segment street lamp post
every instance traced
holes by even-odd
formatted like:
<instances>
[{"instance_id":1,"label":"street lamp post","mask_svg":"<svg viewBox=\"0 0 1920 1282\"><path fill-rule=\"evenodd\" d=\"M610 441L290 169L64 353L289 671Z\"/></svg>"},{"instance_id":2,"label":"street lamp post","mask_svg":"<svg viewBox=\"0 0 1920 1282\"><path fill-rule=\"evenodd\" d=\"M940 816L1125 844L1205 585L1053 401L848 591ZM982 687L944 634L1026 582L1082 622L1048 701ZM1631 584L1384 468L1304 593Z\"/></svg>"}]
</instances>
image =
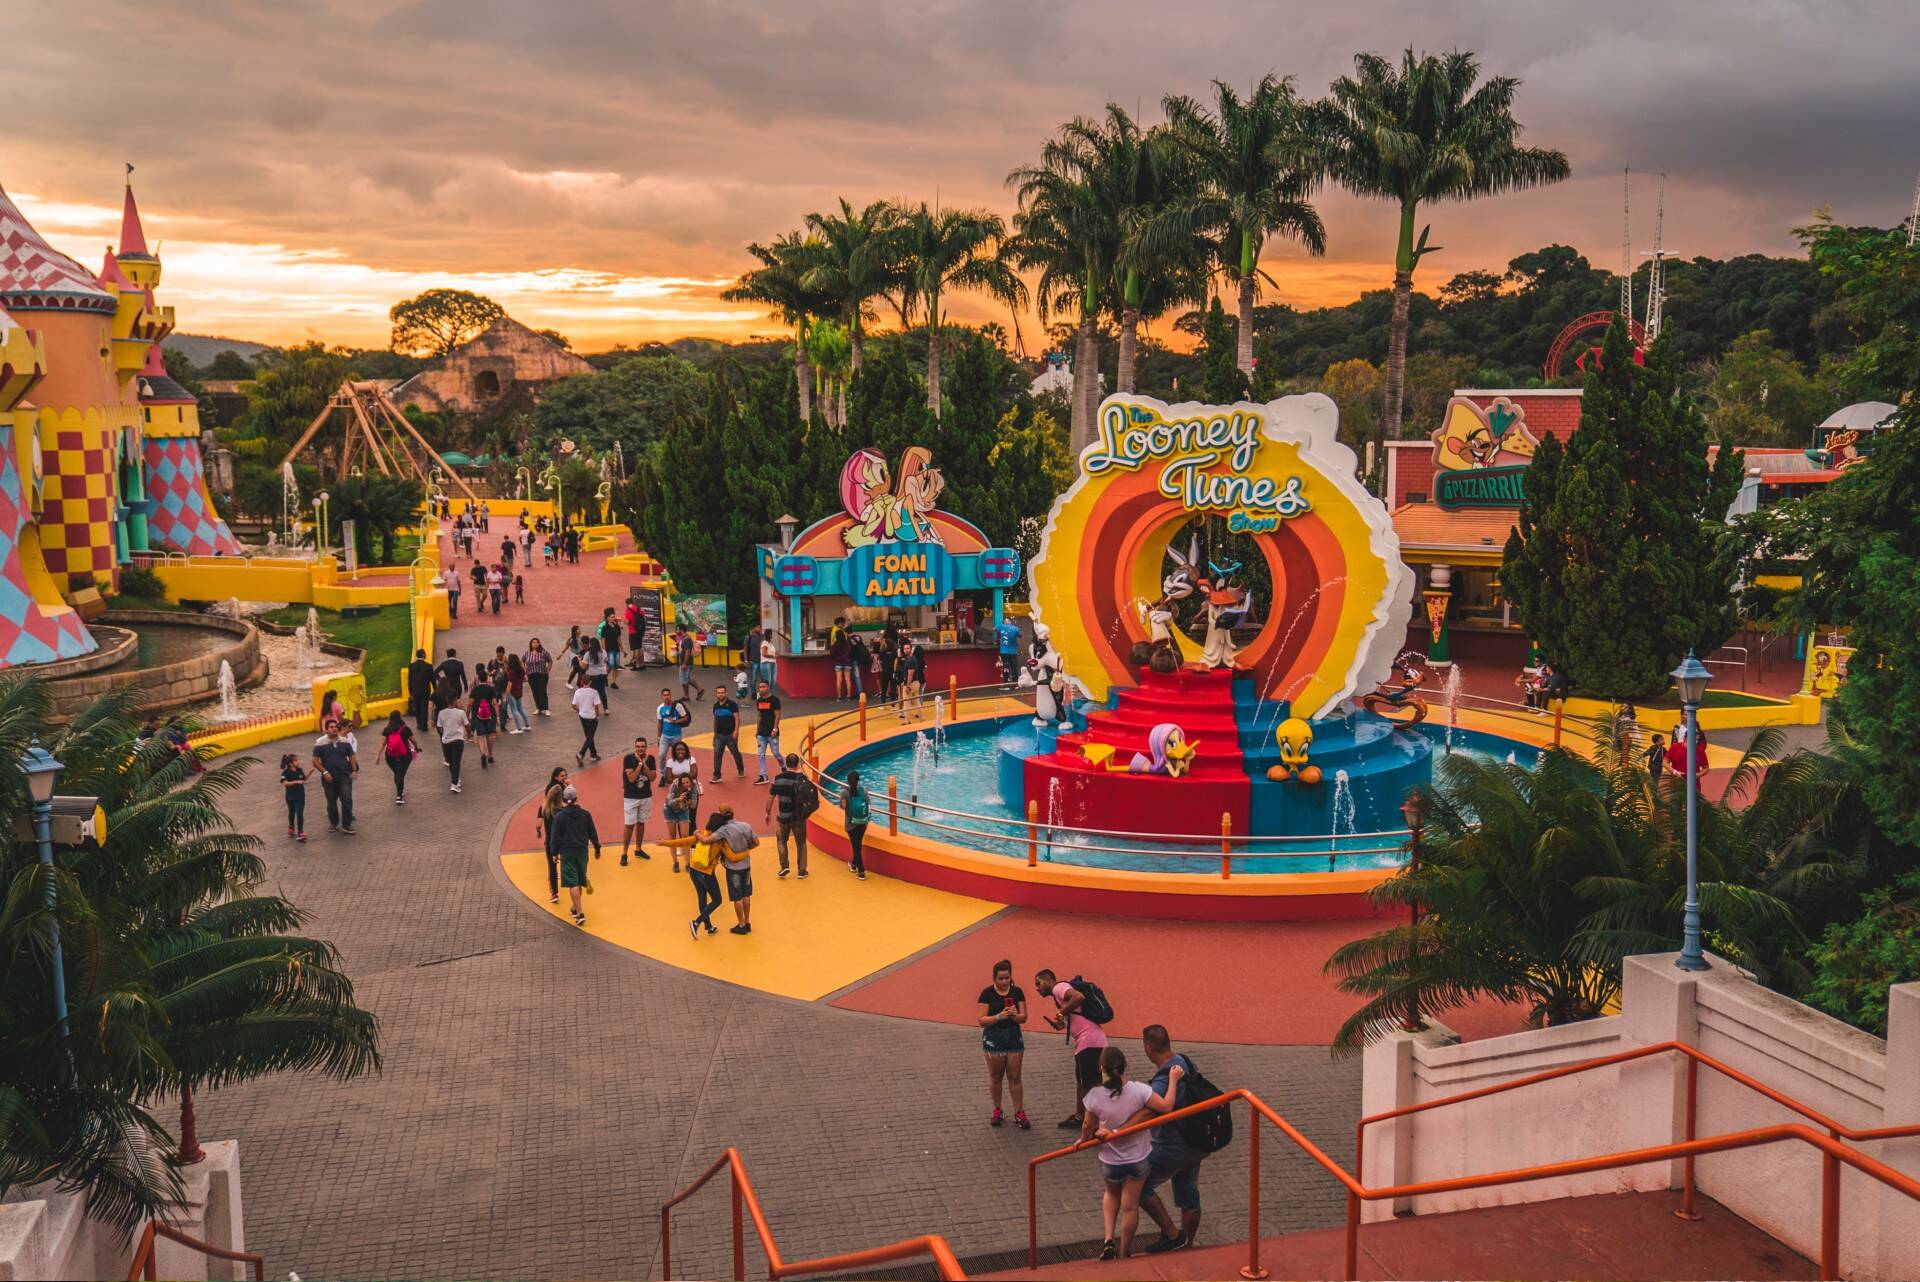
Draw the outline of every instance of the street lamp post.
<instances>
[{"instance_id":1,"label":"street lamp post","mask_svg":"<svg viewBox=\"0 0 1920 1282\"><path fill-rule=\"evenodd\" d=\"M538 479L541 487L554 493L555 497L555 523L553 527L557 530L563 528L565 523L564 493L561 478L556 468L550 465L543 471Z\"/></svg>"},{"instance_id":2,"label":"street lamp post","mask_svg":"<svg viewBox=\"0 0 1920 1282\"><path fill-rule=\"evenodd\" d=\"M1699 749L1697 712L1710 680L1710 672L1690 647L1685 659L1672 674L1680 694L1686 731L1685 759L1686 815L1686 864L1687 886L1683 914L1683 946L1675 965L1682 970L1701 971L1710 969L1702 951L1701 919L1697 877L1698 831L1698 763Z\"/></svg>"},{"instance_id":3,"label":"street lamp post","mask_svg":"<svg viewBox=\"0 0 1920 1282\"><path fill-rule=\"evenodd\" d=\"M1408 828L1409 839L1408 844L1409 855L1408 876L1418 876L1423 834L1424 798L1420 790L1414 789L1408 796L1401 809ZM1419 944L1420 906L1417 898L1410 898L1409 943L1409 972L1417 958ZM1423 1032L1427 1026L1420 1017L1417 999L1410 997L1407 1010L1403 1018L1402 1029L1408 1032Z\"/></svg>"},{"instance_id":4,"label":"street lamp post","mask_svg":"<svg viewBox=\"0 0 1920 1282\"><path fill-rule=\"evenodd\" d=\"M18 766L27 779L39 860L46 878L45 905L49 915L53 999L60 1043L66 1049L69 1031L63 955L56 902L52 832L53 799L63 764L43 747L36 735Z\"/></svg>"}]
</instances>

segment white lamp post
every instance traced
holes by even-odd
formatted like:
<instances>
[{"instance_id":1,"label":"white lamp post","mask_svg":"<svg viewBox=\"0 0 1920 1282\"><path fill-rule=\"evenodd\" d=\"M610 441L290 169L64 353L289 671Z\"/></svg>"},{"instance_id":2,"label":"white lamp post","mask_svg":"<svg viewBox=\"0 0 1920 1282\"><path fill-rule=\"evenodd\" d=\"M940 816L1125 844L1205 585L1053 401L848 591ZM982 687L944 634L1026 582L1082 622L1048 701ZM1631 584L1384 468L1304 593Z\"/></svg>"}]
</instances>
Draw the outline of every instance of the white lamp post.
<instances>
[{"instance_id":1,"label":"white lamp post","mask_svg":"<svg viewBox=\"0 0 1920 1282\"><path fill-rule=\"evenodd\" d=\"M1710 967L1703 957L1697 875L1698 817L1698 728L1697 713L1710 681L1710 672L1690 647L1685 659L1672 674L1680 695L1686 727L1685 759L1687 888L1683 912L1683 947L1675 963L1679 969L1702 972Z\"/></svg>"}]
</instances>

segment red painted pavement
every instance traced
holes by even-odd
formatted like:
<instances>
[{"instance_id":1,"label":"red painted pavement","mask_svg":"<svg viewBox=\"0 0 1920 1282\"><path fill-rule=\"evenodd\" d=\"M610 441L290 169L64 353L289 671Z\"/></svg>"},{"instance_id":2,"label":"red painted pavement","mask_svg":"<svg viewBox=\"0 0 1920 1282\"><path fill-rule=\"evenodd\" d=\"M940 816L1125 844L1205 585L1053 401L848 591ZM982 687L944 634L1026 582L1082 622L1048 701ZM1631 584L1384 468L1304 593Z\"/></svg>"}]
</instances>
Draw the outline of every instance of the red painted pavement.
<instances>
[{"instance_id":1,"label":"red painted pavement","mask_svg":"<svg viewBox=\"0 0 1920 1282\"><path fill-rule=\"evenodd\" d=\"M1134 1039L1148 1023L1164 1023L1176 1040L1225 1043L1327 1045L1358 1002L1320 973L1326 960L1342 943L1374 933L1380 926L1362 921L1262 923L1202 923L1092 917L1017 908L834 1001L842 1008L948 1023L973 1024L977 998L998 959L1012 959L1017 983L1030 988L1035 970L1047 966L1064 978L1080 973L1101 986L1116 1008L1108 1033ZM1469 1040L1523 1029L1523 1011L1483 1000L1446 1014L1442 1021ZM1030 1050L1046 1049L1054 1036L1034 1011L1026 1028Z\"/></svg>"},{"instance_id":2,"label":"red painted pavement","mask_svg":"<svg viewBox=\"0 0 1920 1282\"><path fill-rule=\"evenodd\" d=\"M474 560L451 554L451 539L444 534L439 540L443 566L463 575L459 617L453 621L453 629L512 625L524 621L531 630L549 634L578 622L586 629L598 621L605 606L624 607L628 588L638 581L634 575L606 571L605 562L614 552L583 552L577 566L560 562L551 567L540 562L529 572L518 558L521 550L516 543L515 571L525 578L525 604L514 604L510 590L499 614L479 610L470 575ZM475 549L483 565L498 561L502 537L519 532L517 517L490 517L487 531L476 540ZM622 534L617 551L632 551L631 536ZM549 649L559 649L554 637L547 635Z\"/></svg>"}]
</instances>

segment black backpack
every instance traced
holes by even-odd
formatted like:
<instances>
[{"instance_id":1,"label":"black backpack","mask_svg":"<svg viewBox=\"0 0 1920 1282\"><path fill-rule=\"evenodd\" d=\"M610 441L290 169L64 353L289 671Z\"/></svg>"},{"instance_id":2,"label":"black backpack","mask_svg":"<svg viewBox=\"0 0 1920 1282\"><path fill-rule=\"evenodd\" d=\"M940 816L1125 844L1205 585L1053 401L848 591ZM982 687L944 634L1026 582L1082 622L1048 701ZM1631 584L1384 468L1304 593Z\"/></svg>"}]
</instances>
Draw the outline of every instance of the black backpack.
<instances>
[{"instance_id":1,"label":"black backpack","mask_svg":"<svg viewBox=\"0 0 1920 1282\"><path fill-rule=\"evenodd\" d=\"M1110 1022L1114 1017L1113 1007L1101 988L1096 984L1077 975L1069 981L1071 987L1082 995L1082 1003L1076 1012L1095 1024L1104 1025Z\"/></svg>"},{"instance_id":2,"label":"black backpack","mask_svg":"<svg viewBox=\"0 0 1920 1282\"><path fill-rule=\"evenodd\" d=\"M793 785L793 805L796 818L804 820L812 815L820 807L820 795L814 782L802 775Z\"/></svg>"},{"instance_id":3,"label":"black backpack","mask_svg":"<svg viewBox=\"0 0 1920 1282\"><path fill-rule=\"evenodd\" d=\"M1196 1151L1209 1154L1220 1151L1230 1143L1233 1137L1233 1121L1230 1108L1223 1106L1181 1119L1174 1124L1183 1140ZM1181 1092L1187 1096L1183 1101L1176 1096L1175 1107L1188 1107L1217 1097L1223 1093L1201 1073L1196 1064L1188 1057L1189 1072L1181 1080Z\"/></svg>"}]
</instances>

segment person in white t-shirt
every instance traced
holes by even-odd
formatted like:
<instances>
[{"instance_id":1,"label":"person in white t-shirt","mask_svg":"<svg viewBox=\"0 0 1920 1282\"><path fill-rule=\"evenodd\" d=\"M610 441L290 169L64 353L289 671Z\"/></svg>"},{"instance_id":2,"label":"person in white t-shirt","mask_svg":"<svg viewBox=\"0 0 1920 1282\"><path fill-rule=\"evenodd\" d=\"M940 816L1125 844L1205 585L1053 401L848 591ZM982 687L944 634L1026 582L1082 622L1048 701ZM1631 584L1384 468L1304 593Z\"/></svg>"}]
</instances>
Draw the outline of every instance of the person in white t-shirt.
<instances>
[{"instance_id":1,"label":"person in white t-shirt","mask_svg":"<svg viewBox=\"0 0 1920 1282\"><path fill-rule=\"evenodd\" d=\"M1087 1091L1082 1101L1085 1112L1079 1141L1103 1140L1098 1155L1103 1181L1102 1206L1105 1238L1100 1258L1107 1261L1128 1255L1138 1223L1141 1192L1150 1167L1152 1132L1146 1129L1115 1139L1113 1133L1167 1111L1177 1090L1177 1079L1169 1085L1166 1097L1156 1095L1149 1083L1127 1079L1125 1053L1110 1044L1100 1054L1101 1082Z\"/></svg>"},{"instance_id":2,"label":"person in white t-shirt","mask_svg":"<svg viewBox=\"0 0 1920 1282\"><path fill-rule=\"evenodd\" d=\"M589 755L596 762L601 758L594 743L598 721L604 710L604 705L597 689L592 684L580 684L573 692L571 702L579 717L583 735L582 746L576 754L576 765L583 765Z\"/></svg>"},{"instance_id":3,"label":"person in white t-shirt","mask_svg":"<svg viewBox=\"0 0 1920 1282\"><path fill-rule=\"evenodd\" d=\"M435 723L440 738L443 757L449 767L451 779L450 792L461 793L460 773L465 740L470 736L469 720L461 697L455 696L451 702L438 713Z\"/></svg>"}]
</instances>

